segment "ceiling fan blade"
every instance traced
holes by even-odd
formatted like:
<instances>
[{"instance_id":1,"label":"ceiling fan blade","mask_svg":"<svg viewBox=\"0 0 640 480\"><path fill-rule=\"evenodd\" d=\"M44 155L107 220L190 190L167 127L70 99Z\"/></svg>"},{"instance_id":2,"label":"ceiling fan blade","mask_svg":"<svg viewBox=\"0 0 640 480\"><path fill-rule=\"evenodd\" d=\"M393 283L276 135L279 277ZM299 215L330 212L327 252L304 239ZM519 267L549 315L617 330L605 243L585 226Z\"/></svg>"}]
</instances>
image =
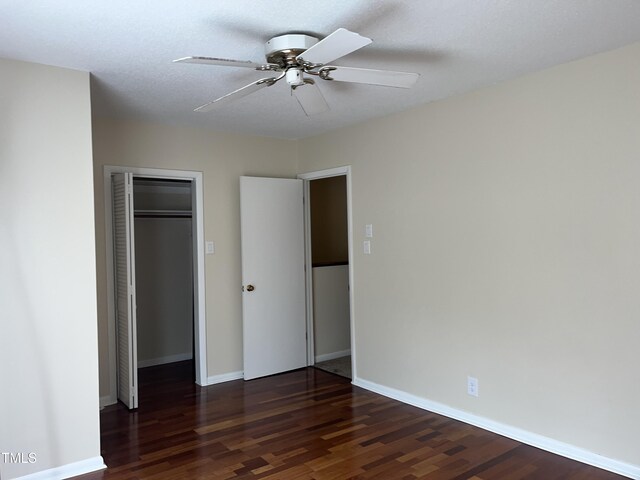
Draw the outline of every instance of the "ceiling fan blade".
<instances>
[{"instance_id":1,"label":"ceiling fan blade","mask_svg":"<svg viewBox=\"0 0 640 480\"><path fill-rule=\"evenodd\" d=\"M306 79L304 85L300 85L292 88L294 95L307 116L310 116L328 111L329 107L325 99L317 85L310 79Z\"/></svg>"},{"instance_id":2,"label":"ceiling fan blade","mask_svg":"<svg viewBox=\"0 0 640 480\"><path fill-rule=\"evenodd\" d=\"M250 61L243 61L231 59L227 59L211 57L192 56L190 57L185 57L178 59L172 61L175 63L187 63L200 64L224 66L241 67L257 69L262 69L263 65Z\"/></svg>"},{"instance_id":3,"label":"ceiling fan blade","mask_svg":"<svg viewBox=\"0 0 640 480\"><path fill-rule=\"evenodd\" d=\"M335 31L302 53L296 58L315 64L326 64L357 50L371 43L371 39L360 35L343 28L340 28Z\"/></svg>"},{"instance_id":4,"label":"ceiling fan blade","mask_svg":"<svg viewBox=\"0 0 640 480\"><path fill-rule=\"evenodd\" d=\"M279 79L274 77L275 78L264 78L245 86L219 98L213 101L196 108L194 111L199 112L208 112L218 107L244 97L264 88L272 85Z\"/></svg>"},{"instance_id":5,"label":"ceiling fan blade","mask_svg":"<svg viewBox=\"0 0 640 480\"><path fill-rule=\"evenodd\" d=\"M390 71L336 66L330 66L320 69L321 77L327 80L332 80L346 82L360 83L374 85L395 87L402 88L410 88L415 84L420 75L416 73Z\"/></svg>"}]
</instances>

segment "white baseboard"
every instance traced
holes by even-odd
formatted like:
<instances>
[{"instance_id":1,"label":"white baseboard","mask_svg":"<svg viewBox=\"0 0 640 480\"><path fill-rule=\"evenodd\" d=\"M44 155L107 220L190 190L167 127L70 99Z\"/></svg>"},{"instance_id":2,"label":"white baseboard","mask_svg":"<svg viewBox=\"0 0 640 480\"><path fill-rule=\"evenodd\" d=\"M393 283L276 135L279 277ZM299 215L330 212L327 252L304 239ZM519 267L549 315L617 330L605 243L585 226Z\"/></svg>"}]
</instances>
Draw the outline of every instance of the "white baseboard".
<instances>
[{"instance_id":1,"label":"white baseboard","mask_svg":"<svg viewBox=\"0 0 640 480\"><path fill-rule=\"evenodd\" d=\"M107 406L117 403L117 399L116 396L108 395L106 396L100 397L100 403L99 401L100 409L101 409Z\"/></svg>"},{"instance_id":2,"label":"white baseboard","mask_svg":"<svg viewBox=\"0 0 640 480\"><path fill-rule=\"evenodd\" d=\"M142 368L176 362L190 360L193 358L193 354L189 352L187 353L177 354L160 357L152 359L142 360L138 360L138 368Z\"/></svg>"},{"instance_id":3,"label":"white baseboard","mask_svg":"<svg viewBox=\"0 0 640 480\"><path fill-rule=\"evenodd\" d=\"M16 480L62 480L107 468L102 457L100 455L92 458L77 462L41 471L17 478Z\"/></svg>"},{"instance_id":4,"label":"white baseboard","mask_svg":"<svg viewBox=\"0 0 640 480\"><path fill-rule=\"evenodd\" d=\"M229 381L236 380L244 378L244 371L237 371L235 372L231 372L223 374L215 375L211 376L207 378L207 385L212 385Z\"/></svg>"},{"instance_id":5,"label":"white baseboard","mask_svg":"<svg viewBox=\"0 0 640 480\"><path fill-rule=\"evenodd\" d=\"M392 388L359 378L355 378L352 383L362 388L399 401L493 432L523 443L584 463L628 477L635 480L640 480L640 466L627 463L600 455L566 443L479 416Z\"/></svg>"},{"instance_id":6,"label":"white baseboard","mask_svg":"<svg viewBox=\"0 0 640 480\"><path fill-rule=\"evenodd\" d=\"M348 349L347 350L339 351L325 354L317 355L315 357L315 361L316 363L335 359L351 355L351 351L352 350Z\"/></svg>"}]
</instances>

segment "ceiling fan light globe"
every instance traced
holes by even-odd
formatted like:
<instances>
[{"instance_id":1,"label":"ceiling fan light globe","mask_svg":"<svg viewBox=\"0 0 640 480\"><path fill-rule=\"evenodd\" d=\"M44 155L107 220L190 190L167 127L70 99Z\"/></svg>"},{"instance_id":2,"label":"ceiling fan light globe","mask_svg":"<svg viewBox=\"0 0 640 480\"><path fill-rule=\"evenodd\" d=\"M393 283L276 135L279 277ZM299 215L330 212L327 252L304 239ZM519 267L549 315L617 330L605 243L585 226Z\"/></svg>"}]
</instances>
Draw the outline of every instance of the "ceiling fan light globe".
<instances>
[{"instance_id":1,"label":"ceiling fan light globe","mask_svg":"<svg viewBox=\"0 0 640 480\"><path fill-rule=\"evenodd\" d=\"M303 73L301 69L295 68L289 68L286 72L286 80L289 85L294 87L302 85L305 83Z\"/></svg>"}]
</instances>

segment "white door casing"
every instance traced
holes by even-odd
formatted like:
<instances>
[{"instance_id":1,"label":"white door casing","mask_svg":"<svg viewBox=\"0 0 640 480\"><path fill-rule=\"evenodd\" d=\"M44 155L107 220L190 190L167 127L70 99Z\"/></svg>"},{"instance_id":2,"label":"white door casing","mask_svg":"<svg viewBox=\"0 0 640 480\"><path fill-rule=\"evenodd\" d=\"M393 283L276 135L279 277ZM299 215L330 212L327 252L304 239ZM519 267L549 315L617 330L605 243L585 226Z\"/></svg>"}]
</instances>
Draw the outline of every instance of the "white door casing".
<instances>
[{"instance_id":1,"label":"white door casing","mask_svg":"<svg viewBox=\"0 0 640 480\"><path fill-rule=\"evenodd\" d=\"M112 175L114 253L116 320L117 335L118 363L117 373L118 379L117 396L129 409L138 408L137 351L136 324L135 271L133 184L133 175L129 173L119 173Z\"/></svg>"},{"instance_id":2,"label":"white door casing","mask_svg":"<svg viewBox=\"0 0 640 480\"><path fill-rule=\"evenodd\" d=\"M118 378L118 366L117 349L115 289L116 285L114 264L113 205L112 175L129 172L135 177L187 180L192 180L193 250L194 313L194 347L196 383L202 386L208 385L210 381L207 372L206 330L205 278L204 202L204 185L202 172L193 171L158 169L124 166L105 165L103 168L105 221L106 266L107 284L108 357L109 373L109 395L100 398L101 407L117 403Z\"/></svg>"},{"instance_id":3,"label":"white door casing","mask_svg":"<svg viewBox=\"0 0 640 480\"><path fill-rule=\"evenodd\" d=\"M296 176L304 181L304 192L305 198L309 198L310 192L310 181L342 175L346 176L347 198L347 216L349 271L349 307L351 347L352 379L357 380L355 312L354 307L354 262L353 221L351 166L342 166L323 170L303 173ZM307 330L308 334L307 347L308 365L315 365L314 338L313 297L312 260L311 251L311 232L310 209L309 200L305 205L305 251L307 268L306 273L307 319Z\"/></svg>"},{"instance_id":4,"label":"white door casing","mask_svg":"<svg viewBox=\"0 0 640 480\"><path fill-rule=\"evenodd\" d=\"M244 378L248 380L306 366L306 343L303 190L302 181L297 179L264 178L259 177L240 177L241 209L241 250L242 258Z\"/></svg>"}]
</instances>

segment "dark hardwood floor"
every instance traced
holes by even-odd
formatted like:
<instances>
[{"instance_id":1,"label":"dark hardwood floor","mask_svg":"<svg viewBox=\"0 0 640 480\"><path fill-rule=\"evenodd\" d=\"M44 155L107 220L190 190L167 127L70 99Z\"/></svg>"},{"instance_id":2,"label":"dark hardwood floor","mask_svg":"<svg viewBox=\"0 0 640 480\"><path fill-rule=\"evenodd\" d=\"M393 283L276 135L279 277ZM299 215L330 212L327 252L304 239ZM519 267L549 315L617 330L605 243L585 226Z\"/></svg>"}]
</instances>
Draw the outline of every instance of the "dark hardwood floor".
<instances>
[{"instance_id":1,"label":"dark hardwood floor","mask_svg":"<svg viewBox=\"0 0 640 480\"><path fill-rule=\"evenodd\" d=\"M140 370L140 405L137 411L129 412L121 404L108 407L101 412L102 454L108 467L105 471L76 478L85 480L104 479L220 479L257 478L275 480L310 479L428 479L433 480L544 479L622 479L616 475L554 455L463 423L418 409L353 386L344 378L311 368L247 382L240 380L202 388L194 384L190 361Z\"/></svg>"}]
</instances>

